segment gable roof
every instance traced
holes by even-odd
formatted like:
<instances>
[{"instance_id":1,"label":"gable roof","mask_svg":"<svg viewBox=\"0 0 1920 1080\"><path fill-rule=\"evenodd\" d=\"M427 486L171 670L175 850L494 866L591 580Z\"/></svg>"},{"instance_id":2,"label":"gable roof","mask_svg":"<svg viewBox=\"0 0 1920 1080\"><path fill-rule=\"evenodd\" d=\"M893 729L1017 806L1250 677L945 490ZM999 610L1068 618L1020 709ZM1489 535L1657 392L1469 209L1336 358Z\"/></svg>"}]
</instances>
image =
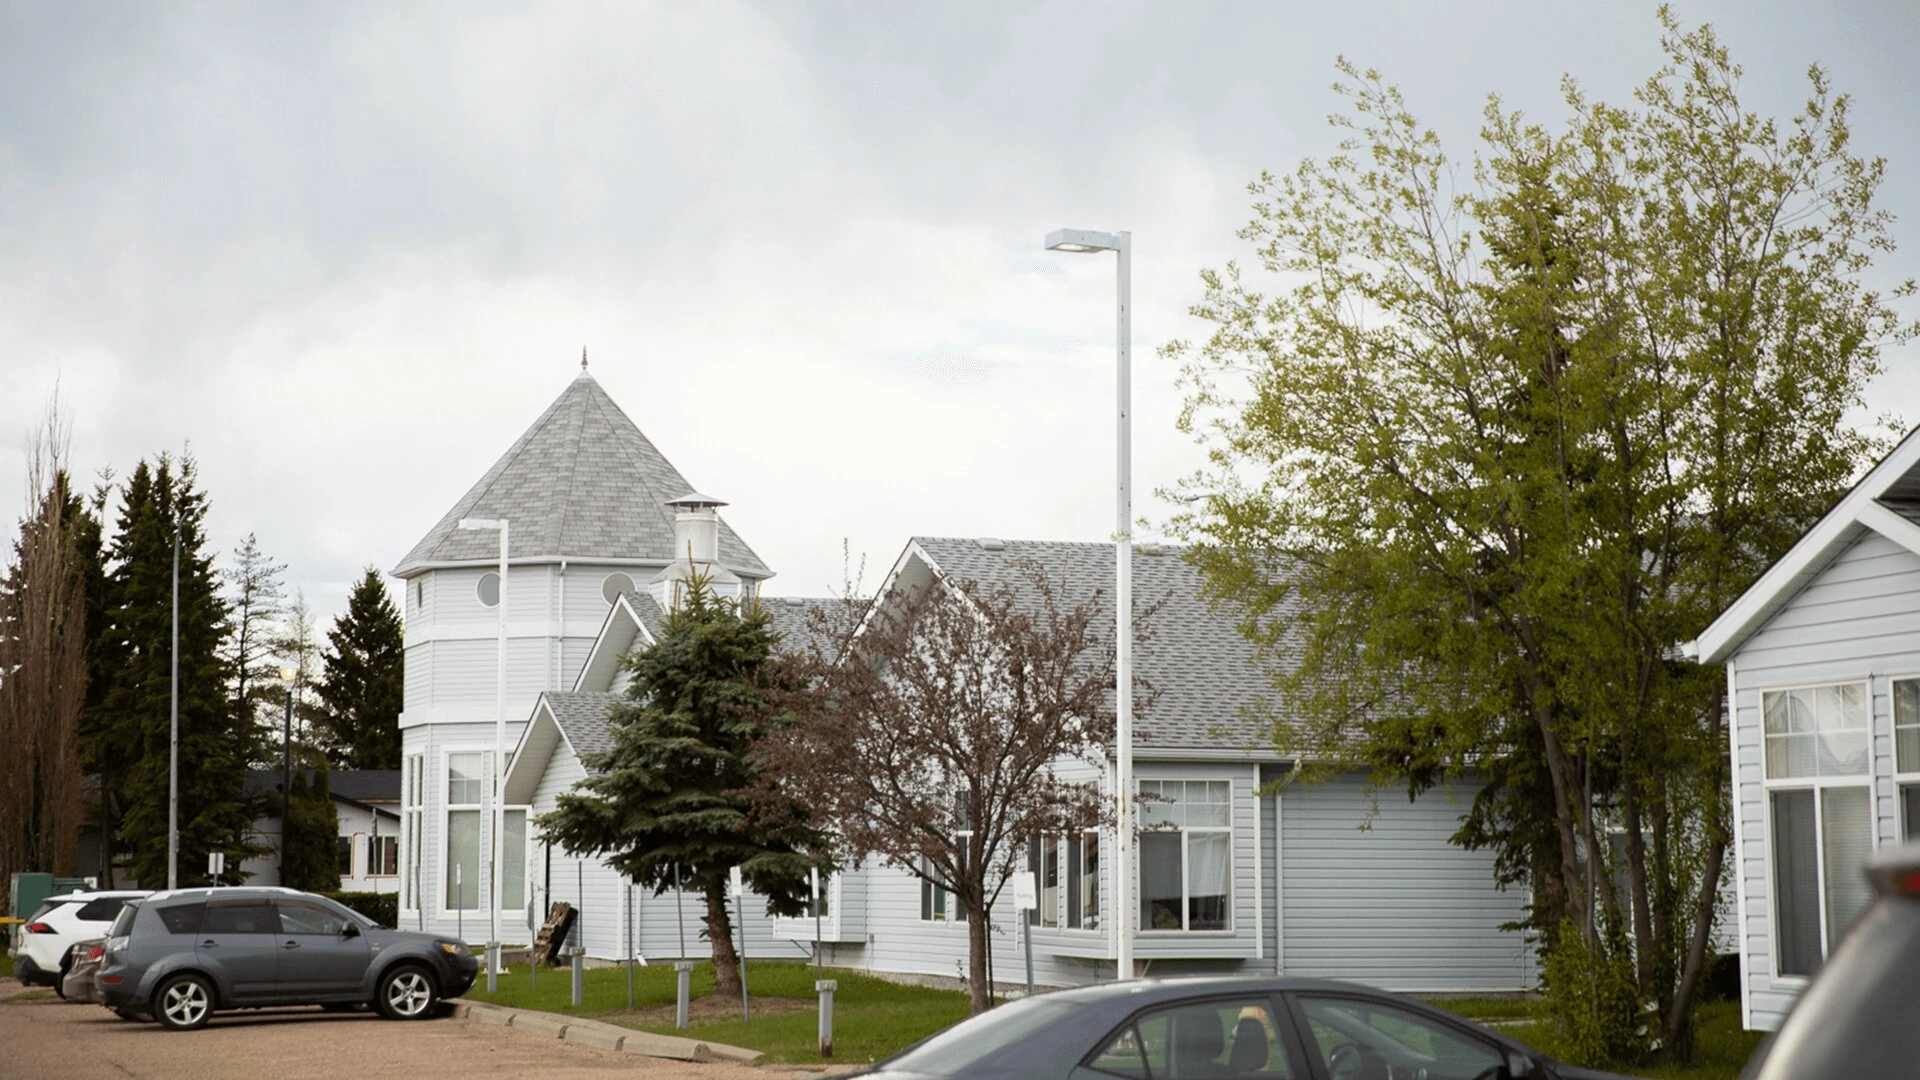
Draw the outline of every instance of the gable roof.
<instances>
[{"instance_id":1,"label":"gable roof","mask_svg":"<svg viewBox=\"0 0 1920 1080\"><path fill-rule=\"evenodd\" d=\"M779 637L776 648L781 653L798 656L805 656L815 644L815 636L811 625L813 612L829 613L847 601L840 598L782 597L762 597L759 602L760 608L768 614L771 628Z\"/></svg>"},{"instance_id":2,"label":"gable roof","mask_svg":"<svg viewBox=\"0 0 1920 1080\"><path fill-rule=\"evenodd\" d=\"M498 538L492 531L460 531L458 521L469 516L510 521L509 558L516 561L556 560L563 558L668 563L674 558L674 513L663 504L694 490L590 375L583 370L513 445L403 558L393 573L404 578L434 566L487 564L497 560ZM747 577L768 577L772 572L723 520L720 526L719 553L723 566Z\"/></svg>"},{"instance_id":3,"label":"gable roof","mask_svg":"<svg viewBox=\"0 0 1920 1080\"><path fill-rule=\"evenodd\" d=\"M575 757L608 751L613 747L607 717L618 696L606 693L590 692L547 691L537 700L532 716L512 750L507 769L502 779L502 800L507 805L530 804L542 776L555 751L564 743Z\"/></svg>"},{"instance_id":4,"label":"gable roof","mask_svg":"<svg viewBox=\"0 0 1920 1080\"><path fill-rule=\"evenodd\" d=\"M1684 651L1703 663L1724 663L1867 531L1877 532L1920 556L1920 430L1917 426L1897 444L1816 523L1700 634Z\"/></svg>"},{"instance_id":5,"label":"gable roof","mask_svg":"<svg viewBox=\"0 0 1920 1080\"><path fill-rule=\"evenodd\" d=\"M1135 748L1168 750L1273 751L1262 722L1247 712L1258 708L1272 692L1269 678L1256 663L1254 646L1239 632L1233 614L1218 610L1203 596L1200 572L1184 558L1184 546L1136 544L1132 562L1135 611L1158 605L1144 627L1136 626L1135 668L1154 696L1134 717ZM1061 590L1062 602L1076 605L1100 590L1095 625L1110 644L1114 625L1115 550L1113 544L917 537L910 542L906 558L923 558L935 572L949 579L1024 590L1033 588L1026 567L1036 567Z\"/></svg>"}]
</instances>

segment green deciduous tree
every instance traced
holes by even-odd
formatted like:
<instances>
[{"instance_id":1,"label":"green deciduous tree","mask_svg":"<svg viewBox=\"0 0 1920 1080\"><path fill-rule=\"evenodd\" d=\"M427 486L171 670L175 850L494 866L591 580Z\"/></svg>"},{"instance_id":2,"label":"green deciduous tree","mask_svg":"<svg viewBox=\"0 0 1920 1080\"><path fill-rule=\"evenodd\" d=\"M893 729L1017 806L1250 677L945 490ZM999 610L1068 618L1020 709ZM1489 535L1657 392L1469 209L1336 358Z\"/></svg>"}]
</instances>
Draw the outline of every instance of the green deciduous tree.
<instances>
[{"instance_id":1,"label":"green deciduous tree","mask_svg":"<svg viewBox=\"0 0 1920 1080\"><path fill-rule=\"evenodd\" d=\"M1665 63L1624 107L1592 101L1567 80L1565 123L1550 130L1490 102L1469 185L1393 89L1342 61L1347 138L1336 156L1254 184L1256 218L1243 231L1271 285L1233 265L1203 274L1208 341L1169 350L1185 362L1186 426L1209 447L1212 464L1189 487L1198 500L1182 522L1214 592L1243 606L1256 639L1299 663L1276 680L1302 749L1349 755L1414 793L1459 776L1483 783L1457 841L1495 850L1500 880L1532 887L1535 929L1551 954L1567 925L1590 964L1547 964L1548 972L1616 967L1622 949L1655 1026L1587 1039L1618 1059L1659 1047L1684 1058L1730 826L1721 676L1680 660L1676 646L1692 638L1821 512L1880 445L1847 423L1886 344L1913 336L1892 302L1862 281L1873 255L1891 249L1888 216L1872 204L1882 165L1849 149L1848 105L1816 67L1806 107L1784 124L1754 114L1738 99L1738 71L1709 28L1687 31L1663 10ZM1597 995L1566 993L1568 1009Z\"/></svg>"},{"instance_id":2,"label":"green deciduous tree","mask_svg":"<svg viewBox=\"0 0 1920 1080\"><path fill-rule=\"evenodd\" d=\"M679 605L666 616L656 642L624 659L631 678L627 701L616 706L610 720L613 750L585 758L590 774L537 822L549 839L571 853L604 855L624 875L661 893L680 884L705 899L704 934L710 940L718 993L737 993L741 984L726 894L730 871L736 866L773 913L795 915L803 911L824 838L795 806L752 796L759 770L749 750L776 721L775 699L785 680L768 617L758 609L742 612L732 601L716 596L696 577Z\"/></svg>"},{"instance_id":3,"label":"green deciduous tree","mask_svg":"<svg viewBox=\"0 0 1920 1080\"><path fill-rule=\"evenodd\" d=\"M403 702L404 636L401 619L377 570L370 566L350 594L348 608L328 632L328 645L322 657L323 670L317 688L322 710L317 719L315 737L337 767L352 769L400 769L402 737L398 725Z\"/></svg>"}]
</instances>

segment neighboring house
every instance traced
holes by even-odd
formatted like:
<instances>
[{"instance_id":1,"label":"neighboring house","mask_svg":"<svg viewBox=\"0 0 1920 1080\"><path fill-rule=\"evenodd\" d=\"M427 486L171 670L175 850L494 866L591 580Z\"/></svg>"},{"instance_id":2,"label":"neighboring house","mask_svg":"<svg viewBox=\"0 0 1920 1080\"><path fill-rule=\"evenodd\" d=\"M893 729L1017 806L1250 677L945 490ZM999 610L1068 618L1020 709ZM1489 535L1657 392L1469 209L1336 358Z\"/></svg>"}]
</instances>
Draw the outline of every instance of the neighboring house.
<instances>
[{"instance_id":1,"label":"neighboring house","mask_svg":"<svg viewBox=\"0 0 1920 1080\"><path fill-rule=\"evenodd\" d=\"M329 788L337 819L337 857L341 880L337 888L342 891L395 892L398 888L401 775L398 770L333 770L328 773ZM279 850L282 826L278 811L282 774L278 769L250 770L243 790L268 813L254 821L248 838L269 848L265 854L245 860L240 867L250 885L279 885Z\"/></svg>"},{"instance_id":2,"label":"neighboring house","mask_svg":"<svg viewBox=\"0 0 1920 1080\"><path fill-rule=\"evenodd\" d=\"M586 774L583 757L609 748L608 713L627 687L620 656L650 643L690 566L770 613L787 649L804 645L807 612L831 600L757 599L768 570L718 519L715 499L677 498L691 489L585 373L395 571L408 580L402 924L484 935L485 792L495 696L495 533L453 531L462 516L511 520L507 692L508 741L502 940L523 941L530 918L556 900L582 908L581 942L593 957L702 955L700 898L633 888L599 858L572 858L526 825ZM1175 550L1143 546L1134 563L1138 603L1162 603L1136 663L1159 697L1136 721L1136 774L1141 787L1173 800L1153 809L1172 828L1142 836L1140 874L1143 916L1135 950L1143 971L1274 972L1346 977L1406 990L1489 992L1535 985L1533 958L1522 937L1497 928L1523 917L1527 895L1494 889L1491 856L1448 844L1472 792L1434 793L1413 803L1353 776L1257 795L1288 767L1242 712L1267 690L1231 617L1206 608L1196 572ZM749 897L744 930L749 957L806 957L818 926L828 963L895 973L963 975L968 938L949 896L902 871L870 864L831 878L821 919L772 919ZM1036 840L1029 857L1040 876L1042 908L1033 931L1036 979L1052 986L1114 976L1117 920L1111 917L1111 838L1091 833ZM1112 588L1112 546L923 538L912 541L891 572L882 595L948 581L1018 582L1029 563L1083 595ZM1024 960L1010 890L994 914L993 967L997 981L1013 981ZM1106 784L1109 771L1077 762L1083 776Z\"/></svg>"},{"instance_id":3,"label":"neighboring house","mask_svg":"<svg viewBox=\"0 0 1920 1080\"><path fill-rule=\"evenodd\" d=\"M1910 433L1688 647L1702 663L1726 665L1731 708L1730 747L1734 793L1734 841L1729 861L1735 872L1743 1024L1750 1029L1776 1030L1798 993L1872 897L1861 863L1878 847L1920 838L1920 428Z\"/></svg>"}]
</instances>

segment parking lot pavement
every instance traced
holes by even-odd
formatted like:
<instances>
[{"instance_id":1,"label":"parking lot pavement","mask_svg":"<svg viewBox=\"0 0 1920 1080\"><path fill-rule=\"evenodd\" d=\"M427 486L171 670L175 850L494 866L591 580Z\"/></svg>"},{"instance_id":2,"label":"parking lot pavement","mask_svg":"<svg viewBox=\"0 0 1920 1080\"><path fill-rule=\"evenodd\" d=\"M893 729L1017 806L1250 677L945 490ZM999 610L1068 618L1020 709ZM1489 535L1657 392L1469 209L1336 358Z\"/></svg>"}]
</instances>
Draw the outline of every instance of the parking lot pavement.
<instances>
[{"instance_id":1,"label":"parking lot pavement","mask_svg":"<svg viewBox=\"0 0 1920 1080\"><path fill-rule=\"evenodd\" d=\"M599 1050L524 1031L452 1017L413 1022L390 1022L366 1013L331 1014L312 1008L217 1013L207 1028L185 1033L163 1031L155 1024L121 1020L103 1007L37 997L0 1002L0 1075L11 1080L323 1080L424 1080L538 1076L543 1080L608 1080L613 1076L685 1080L787 1080L791 1073L724 1062L686 1063Z\"/></svg>"}]
</instances>

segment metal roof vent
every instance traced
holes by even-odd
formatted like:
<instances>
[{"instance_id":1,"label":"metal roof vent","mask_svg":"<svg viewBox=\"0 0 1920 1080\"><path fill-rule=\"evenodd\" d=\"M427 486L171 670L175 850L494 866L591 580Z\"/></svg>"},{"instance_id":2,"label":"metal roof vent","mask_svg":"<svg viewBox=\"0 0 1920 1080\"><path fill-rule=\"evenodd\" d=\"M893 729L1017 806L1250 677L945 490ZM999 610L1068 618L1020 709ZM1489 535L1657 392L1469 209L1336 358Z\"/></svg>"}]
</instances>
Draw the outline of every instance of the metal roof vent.
<instances>
[{"instance_id":1,"label":"metal roof vent","mask_svg":"<svg viewBox=\"0 0 1920 1080\"><path fill-rule=\"evenodd\" d=\"M983 550L994 552L1005 551L1006 543L1003 539L988 537L981 537L976 541Z\"/></svg>"}]
</instances>

